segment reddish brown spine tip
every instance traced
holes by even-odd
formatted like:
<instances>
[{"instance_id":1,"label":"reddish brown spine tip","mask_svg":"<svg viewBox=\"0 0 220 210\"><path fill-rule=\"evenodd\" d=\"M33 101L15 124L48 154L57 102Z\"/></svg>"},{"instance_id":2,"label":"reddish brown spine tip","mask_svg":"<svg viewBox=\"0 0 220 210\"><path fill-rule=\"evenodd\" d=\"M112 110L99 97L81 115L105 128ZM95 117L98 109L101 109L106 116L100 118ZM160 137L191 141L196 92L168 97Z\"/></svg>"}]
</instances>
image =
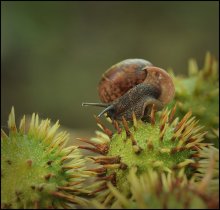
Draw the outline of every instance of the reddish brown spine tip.
<instances>
[{"instance_id":1,"label":"reddish brown spine tip","mask_svg":"<svg viewBox=\"0 0 220 210\"><path fill-rule=\"evenodd\" d=\"M196 151L200 150L200 148L196 146L192 146L191 148L192 150L196 150Z\"/></svg>"},{"instance_id":2,"label":"reddish brown spine tip","mask_svg":"<svg viewBox=\"0 0 220 210\"><path fill-rule=\"evenodd\" d=\"M174 153L183 151L187 149L186 147L182 146L180 147L175 147L171 149L170 154L174 154Z\"/></svg>"},{"instance_id":3,"label":"reddish brown spine tip","mask_svg":"<svg viewBox=\"0 0 220 210\"><path fill-rule=\"evenodd\" d=\"M195 169L197 169L199 167L199 163L190 163L189 166Z\"/></svg>"},{"instance_id":4,"label":"reddish brown spine tip","mask_svg":"<svg viewBox=\"0 0 220 210\"><path fill-rule=\"evenodd\" d=\"M89 144L93 146L98 149L99 148L101 144L95 143L88 139L84 138L76 138L81 141Z\"/></svg>"},{"instance_id":5,"label":"reddish brown spine tip","mask_svg":"<svg viewBox=\"0 0 220 210\"><path fill-rule=\"evenodd\" d=\"M107 176L103 177L100 177L96 180L102 180L111 181L113 185L116 185L116 174L114 171L113 173Z\"/></svg>"},{"instance_id":6,"label":"reddish brown spine tip","mask_svg":"<svg viewBox=\"0 0 220 210\"><path fill-rule=\"evenodd\" d=\"M176 136L174 134L171 139L171 141L175 141L176 140Z\"/></svg>"},{"instance_id":7,"label":"reddish brown spine tip","mask_svg":"<svg viewBox=\"0 0 220 210\"><path fill-rule=\"evenodd\" d=\"M196 154L193 154L189 157L194 158L201 158L201 155L198 153L194 153Z\"/></svg>"},{"instance_id":8,"label":"reddish brown spine tip","mask_svg":"<svg viewBox=\"0 0 220 210\"><path fill-rule=\"evenodd\" d=\"M154 148L154 147L151 140L150 139L147 143L147 146L148 150L153 150Z\"/></svg>"},{"instance_id":9,"label":"reddish brown spine tip","mask_svg":"<svg viewBox=\"0 0 220 210\"><path fill-rule=\"evenodd\" d=\"M176 126L174 130L174 133L176 133L186 122L192 114L192 112L190 111L187 113L186 114L182 119Z\"/></svg>"},{"instance_id":10,"label":"reddish brown spine tip","mask_svg":"<svg viewBox=\"0 0 220 210\"><path fill-rule=\"evenodd\" d=\"M110 129L106 128L102 122L101 122L100 118L99 118L96 116L94 116L96 120L97 124L99 124L102 128L102 129L109 137L110 139L112 137L113 133Z\"/></svg>"},{"instance_id":11,"label":"reddish brown spine tip","mask_svg":"<svg viewBox=\"0 0 220 210\"><path fill-rule=\"evenodd\" d=\"M120 169L125 170L126 170L128 166L127 165L127 164L121 162L120 165Z\"/></svg>"},{"instance_id":12,"label":"reddish brown spine tip","mask_svg":"<svg viewBox=\"0 0 220 210\"><path fill-rule=\"evenodd\" d=\"M196 139L197 138L189 137L186 141L186 143L191 143L195 141Z\"/></svg>"},{"instance_id":13,"label":"reddish brown spine tip","mask_svg":"<svg viewBox=\"0 0 220 210\"><path fill-rule=\"evenodd\" d=\"M26 161L27 165L30 167L31 167L33 162L32 161L31 159L30 159Z\"/></svg>"},{"instance_id":14,"label":"reddish brown spine tip","mask_svg":"<svg viewBox=\"0 0 220 210\"><path fill-rule=\"evenodd\" d=\"M82 146L80 146L77 148L84 149L97 153L104 155L108 153L109 146L107 145L109 144L97 144L97 146L95 148L81 145Z\"/></svg>"},{"instance_id":15,"label":"reddish brown spine tip","mask_svg":"<svg viewBox=\"0 0 220 210\"><path fill-rule=\"evenodd\" d=\"M176 103L172 110L169 118L169 121L168 121L170 125L172 123L175 115L176 109L177 104Z\"/></svg>"},{"instance_id":16,"label":"reddish brown spine tip","mask_svg":"<svg viewBox=\"0 0 220 210\"><path fill-rule=\"evenodd\" d=\"M170 152L170 154L173 154L177 152L178 151L176 147L174 148L172 148Z\"/></svg>"},{"instance_id":17,"label":"reddish brown spine tip","mask_svg":"<svg viewBox=\"0 0 220 210\"><path fill-rule=\"evenodd\" d=\"M132 116L134 128L135 132L137 129L137 125L138 127L137 123L138 125L137 120L134 110L132 113Z\"/></svg>"},{"instance_id":18,"label":"reddish brown spine tip","mask_svg":"<svg viewBox=\"0 0 220 210\"><path fill-rule=\"evenodd\" d=\"M155 113L156 111L155 104L153 104L151 109L150 120L152 126L156 125L155 124Z\"/></svg>"},{"instance_id":19,"label":"reddish brown spine tip","mask_svg":"<svg viewBox=\"0 0 220 210\"><path fill-rule=\"evenodd\" d=\"M52 177L52 174L50 173L44 176L45 180L49 181L48 180Z\"/></svg>"},{"instance_id":20,"label":"reddish brown spine tip","mask_svg":"<svg viewBox=\"0 0 220 210\"><path fill-rule=\"evenodd\" d=\"M113 172L111 175L111 182L115 187L116 185L116 172Z\"/></svg>"},{"instance_id":21,"label":"reddish brown spine tip","mask_svg":"<svg viewBox=\"0 0 220 210\"><path fill-rule=\"evenodd\" d=\"M136 139L135 141L133 134L130 132L128 125L128 124L124 117L122 117L122 122L126 132L126 136L131 139L132 143L132 145L137 145Z\"/></svg>"},{"instance_id":22,"label":"reddish brown spine tip","mask_svg":"<svg viewBox=\"0 0 220 210\"><path fill-rule=\"evenodd\" d=\"M165 126L165 124L161 124L163 125L160 125L160 134L162 132Z\"/></svg>"},{"instance_id":23,"label":"reddish brown spine tip","mask_svg":"<svg viewBox=\"0 0 220 210\"><path fill-rule=\"evenodd\" d=\"M163 127L160 128L160 141L163 141L164 136L167 128L165 124L161 126Z\"/></svg>"},{"instance_id":24,"label":"reddish brown spine tip","mask_svg":"<svg viewBox=\"0 0 220 210\"><path fill-rule=\"evenodd\" d=\"M115 120L114 119L113 124L114 126L117 131L118 134L120 134L122 130L119 126L118 122Z\"/></svg>"},{"instance_id":25,"label":"reddish brown spine tip","mask_svg":"<svg viewBox=\"0 0 220 210\"><path fill-rule=\"evenodd\" d=\"M89 195L91 196L97 193L98 192L106 190L108 188L106 183L105 183L100 186L101 187L96 190L88 194Z\"/></svg>"},{"instance_id":26,"label":"reddish brown spine tip","mask_svg":"<svg viewBox=\"0 0 220 210\"><path fill-rule=\"evenodd\" d=\"M64 194L60 192L51 192L50 194L56 197L67 200L72 203L76 204L77 203L74 199L74 197Z\"/></svg>"},{"instance_id":27,"label":"reddish brown spine tip","mask_svg":"<svg viewBox=\"0 0 220 210\"><path fill-rule=\"evenodd\" d=\"M130 136L132 143L132 145L137 145L137 143L135 139L134 138L133 134L130 132Z\"/></svg>"},{"instance_id":28,"label":"reddish brown spine tip","mask_svg":"<svg viewBox=\"0 0 220 210\"><path fill-rule=\"evenodd\" d=\"M101 168L97 168L85 170L88 171L89 171L97 173L97 176L102 176L106 174L107 170L106 168L102 167Z\"/></svg>"},{"instance_id":29,"label":"reddish brown spine tip","mask_svg":"<svg viewBox=\"0 0 220 210\"><path fill-rule=\"evenodd\" d=\"M131 133L129 129L128 124L125 118L124 117L123 115L122 117L122 122L126 132L126 136L129 138L131 135Z\"/></svg>"},{"instance_id":30,"label":"reddish brown spine tip","mask_svg":"<svg viewBox=\"0 0 220 210\"><path fill-rule=\"evenodd\" d=\"M120 156L116 156L112 157L100 157L96 158L96 156L94 159L95 163L98 163L103 165L108 164L115 164L120 163Z\"/></svg>"},{"instance_id":31,"label":"reddish brown spine tip","mask_svg":"<svg viewBox=\"0 0 220 210\"><path fill-rule=\"evenodd\" d=\"M74 180L74 182L70 182L65 185L65 187L75 186L80 184L84 182L82 181L75 182Z\"/></svg>"}]
</instances>

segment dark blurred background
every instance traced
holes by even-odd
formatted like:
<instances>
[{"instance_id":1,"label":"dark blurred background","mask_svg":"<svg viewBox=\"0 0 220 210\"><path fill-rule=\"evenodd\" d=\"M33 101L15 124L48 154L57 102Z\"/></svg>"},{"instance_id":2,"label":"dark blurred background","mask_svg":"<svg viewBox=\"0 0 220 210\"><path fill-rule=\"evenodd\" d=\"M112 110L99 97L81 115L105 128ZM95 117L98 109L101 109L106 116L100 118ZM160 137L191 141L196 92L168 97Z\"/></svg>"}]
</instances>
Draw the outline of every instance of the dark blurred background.
<instances>
[{"instance_id":1,"label":"dark blurred background","mask_svg":"<svg viewBox=\"0 0 220 210\"><path fill-rule=\"evenodd\" d=\"M218 51L219 24L218 20L219 10L219 3L210 1L204 2L141 2L136 1L124 2L101 2L95 1L91 2L67 2L63 1L57 2L20 2L1 2L1 68L1 126L7 125L7 119L12 105L15 106L16 115L18 119L24 114L39 113L42 118L48 117L55 121L59 119L61 124L72 129L92 131L97 128L93 115L99 113L102 109L93 107L82 107L81 102L99 102L97 86L103 72L112 65L124 59L131 58L144 58L165 69L172 67L176 74L187 74L188 58L196 58L201 68L205 54L208 50L217 57Z\"/></svg>"}]
</instances>

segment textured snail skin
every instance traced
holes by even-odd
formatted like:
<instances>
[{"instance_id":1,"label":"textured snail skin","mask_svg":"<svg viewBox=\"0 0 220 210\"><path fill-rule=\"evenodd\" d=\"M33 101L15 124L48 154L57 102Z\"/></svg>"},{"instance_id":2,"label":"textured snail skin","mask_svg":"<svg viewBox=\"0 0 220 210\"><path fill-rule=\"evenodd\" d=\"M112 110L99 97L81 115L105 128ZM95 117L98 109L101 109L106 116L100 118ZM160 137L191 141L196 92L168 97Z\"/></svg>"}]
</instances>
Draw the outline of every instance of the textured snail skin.
<instances>
[{"instance_id":1,"label":"textured snail skin","mask_svg":"<svg viewBox=\"0 0 220 210\"><path fill-rule=\"evenodd\" d=\"M160 89L150 84L145 84L141 83L131 89L126 93L122 96L114 101L112 105L112 110L111 108L108 112L107 110L107 115L112 119L118 120L122 120L122 117L129 121L132 121L133 117L132 118L133 111L138 119L139 119L143 117L146 112L148 112L148 106L152 107L152 103L156 105L156 109L158 110L162 109L163 105L157 98L160 96Z\"/></svg>"}]
</instances>

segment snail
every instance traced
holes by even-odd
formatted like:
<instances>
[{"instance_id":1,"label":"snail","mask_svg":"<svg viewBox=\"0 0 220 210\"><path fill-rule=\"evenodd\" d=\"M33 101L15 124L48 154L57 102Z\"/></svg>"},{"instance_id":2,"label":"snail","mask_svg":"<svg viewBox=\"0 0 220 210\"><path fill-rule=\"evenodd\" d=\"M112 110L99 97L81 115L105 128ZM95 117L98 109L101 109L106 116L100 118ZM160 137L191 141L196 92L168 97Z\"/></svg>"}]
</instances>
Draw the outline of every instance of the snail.
<instances>
[{"instance_id":1,"label":"snail","mask_svg":"<svg viewBox=\"0 0 220 210\"><path fill-rule=\"evenodd\" d=\"M123 115L128 122L133 120L132 114L134 111L136 118L140 119L144 118L152 107L153 103L157 111L161 109L172 100L175 94L175 88L172 79L168 73L164 70L158 67L153 66L150 62L143 59L126 59L109 68L103 75L99 83L98 90L99 95L100 99L103 103L83 103L82 106L89 106L87 105L95 106L104 107L104 110L97 116L99 117L106 113L108 117L114 120L122 120Z\"/></svg>"}]
</instances>

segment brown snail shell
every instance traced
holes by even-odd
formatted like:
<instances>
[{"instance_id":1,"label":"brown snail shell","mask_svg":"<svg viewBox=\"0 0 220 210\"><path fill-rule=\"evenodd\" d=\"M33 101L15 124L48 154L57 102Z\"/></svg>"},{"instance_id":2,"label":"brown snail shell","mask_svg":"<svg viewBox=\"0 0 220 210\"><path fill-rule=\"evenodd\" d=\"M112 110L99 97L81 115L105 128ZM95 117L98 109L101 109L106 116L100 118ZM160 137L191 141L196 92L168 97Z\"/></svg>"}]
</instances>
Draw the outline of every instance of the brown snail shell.
<instances>
[{"instance_id":1,"label":"brown snail shell","mask_svg":"<svg viewBox=\"0 0 220 210\"><path fill-rule=\"evenodd\" d=\"M98 91L100 99L103 103L109 103L113 101L123 95L130 89L138 84L142 83L145 80L146 76L146 72L142 69L153 65L150 62L143 59L126 59L116 64L111 67L103 74L98 86Z\"/></svg>"},{"instance_id":2,"label":"brown snail shell","mask_svg":"<svg viewBox=\"0 0 220 210\"><path fill-rule=\"evenodd\" d=\"M168 103L174 98L175 94L175 87L171 77L166 71L158 67L150 66L152 67L147 67L142 70L145 70L147 72L147 76L143 82L145 84L151 84L158 87L161 91L161 93L158 99L159 100L164 104L166 104Z\"/></svg>"}]
</instances>

